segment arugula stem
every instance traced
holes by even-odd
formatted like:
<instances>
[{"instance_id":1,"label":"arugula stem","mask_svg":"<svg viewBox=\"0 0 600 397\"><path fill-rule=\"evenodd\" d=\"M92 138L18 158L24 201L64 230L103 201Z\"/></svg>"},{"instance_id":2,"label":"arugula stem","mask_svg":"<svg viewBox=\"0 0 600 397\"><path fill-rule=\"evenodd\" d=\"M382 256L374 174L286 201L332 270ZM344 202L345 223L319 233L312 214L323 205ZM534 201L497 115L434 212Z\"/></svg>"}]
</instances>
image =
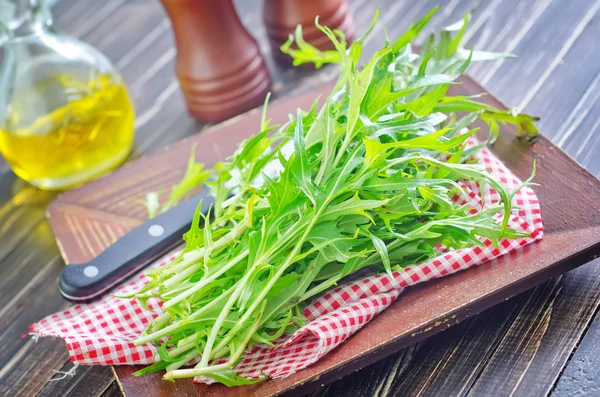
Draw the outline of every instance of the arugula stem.
<instances>
[{"instance_id":1,"label":"arugula stem","mask_svg":"<svg viewBox=\"0 0 600 397\"><path fill-rule=\"evenodd\" d=\"M196 355L198 354L195 350L195 341L192 341L192 342L184 344L181 345L176 347L171 350L169 350L168 354L169 358L173 358L178 356L181 354L193 349Z\"/></svg>"},{"instance_id":2,"label":"arugula stem","mask_svg":"<svg viewBox=\"0 0 600 397\"><path fill-rule=\"evenodd\" d=\"M260 319L265 308L266 302L263 302L257 319L252 326L246 333L245 337L239 348L234 353L230 358L227 363L217 365L209 366L206 364L202 364L202 360L194 369L177 370L169 371L163 376L164 379L169 380L180 378L192 377L205 375L232 368L234 364L238 362L242 355L253 334L257 330L260 323Z\"/></svg>"},{"instance_id":3,"label":"arugula stem","mask_svg":"<svg viewBox=\"0 0 600 397\"><path fill-rule=\"evenodd\" d=\"M137 346L153 341L168 335L176 331L182 327L182 324L179 322L175 322L170 325L162 329L155 332L144 335L133 342ZM222 293L219 297L203 307L189 316L189 320L193 320L199 318L203 314L208 311L213 307L217 305L221 300L226 298L233 292L233 288L231 288L226 291Z\"/></svg>"},{"instance_id":4,"label":"arugula stem","mask_svg":"<svg viewBox=\"0 0 600 397\"><path fill-rule=\"evenodd\" d=\"M175 265L164 269L164 275L170 275L179 272L191 265L198 260L204 257L206 249L203 247L183 254L183 260ZM214 241L213 250L216 250L224 247L232 242L242 234L248 227L246 223L239 223L228 233L215 242Z\"/></svg>"},{"instance_id":5,"label":"arugula stem","mask_svg":"<svg viewBox=\"0 0 600 397\"><path fill-rule=\"evenodd\" d=\"M198 352L194 349L195 350L192 350L187 354L180 360L176 362L170 363L165 369L167 372L172 371L182 367L198 356Z\"/></svg>"},{"instance_id":6,"label":"arugula stem","mask_svg":"<svg viewBox=\"0 0 600 397\"><path fill-rule=\"evenodd\" d=\"M215 365L208 367L194 368L190 369L176 370L169 371L164 374L163 379L170 380L200 376L205 375L223 370L229 369L233 366L228 361L227 363Z\"/></svg>"},{"instance_id":7,"label":"arugula stem","mask_svg":"<svg viewBox=\"0 0 600 397\"><path fill-rule=\"evenodd\" d=\"M149 329L151 333L152 332L156 331L162 328L169 323L170 319L170 315L166 312L160 315L154 319Z\"/></svg>"},{"instance_id":8,"label":"arugula stem","mask_svg":"<svg viewBox=\"0 0 600 397\"><path fill-rule=\"evenodd\" d=\"M204 255L204 249L200 249L188 252L183 254L182 260L172 265L167 265L162 272L163 275L170 275L175 273L179 273L181 270L186 268L201 259Z\"/></svg>"},{"instance_id":9,"label":"arugula stem","mask_svg":"<svg viewBox=\"0 0 600 397\"><path fill-rule=\"evenodd\" d=\"M219 314L211 330L201 357L200 366L206 366L211 356L212 349L216 339L226 317L234 304L239 297L243 289L251 274L251 272L246 272L240 281L239 280L233 288L235 288L232 294ZM244 319L242 318L237 324L243 323Z\"/></svg>"},{"instance_id":10,"label":"arugula stem","mask_svg":"<svg viewBox=\"0 0 600 397\"><path fill-rule=\"evenodd\" d=\"M203 269L204 264L202 260L204 255L192 265L188 267L184 270L176 274L172 277L164 280L163 284L166 290L171 290L169 289L176 286L183 281L188 278L197 271Z\"/></svg>"},{"instance_id":11,"label":"arugula stem","mask_svg":"<svg viewBox=\"0 0 600 397\"><path fill-rule=\"evenodd\" d=\"M216 279L248 256L249 251L246 249L237 256L214 273L198 282L194 284L194 286L186 290L182 293L171 299L165 302L163 307L166 309L173 306L189 296L200 290L207 285Z\"/></svg>"}]
</instances>

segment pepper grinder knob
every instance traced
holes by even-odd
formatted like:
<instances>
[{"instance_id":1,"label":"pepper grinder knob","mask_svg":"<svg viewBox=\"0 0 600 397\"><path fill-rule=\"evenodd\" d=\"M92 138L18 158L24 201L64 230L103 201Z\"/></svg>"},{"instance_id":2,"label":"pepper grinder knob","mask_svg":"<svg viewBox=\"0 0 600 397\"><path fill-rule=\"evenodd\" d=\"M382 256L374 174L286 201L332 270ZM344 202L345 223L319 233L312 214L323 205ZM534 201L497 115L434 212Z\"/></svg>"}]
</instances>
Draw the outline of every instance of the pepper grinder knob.
<instances>
[{"instance_id":1,"label":"pepper grinder knob","mask_svg":"<svg viewBox=\"0 0 600 397\"><path fill-rule=\"evenodd\" d=\"M243 26L235 10L232 0L161 0L172 23L177 48L176 71L189 113L193 117L202 121L220 121L236 115L262 104L271 86L270 75L256 41Z\"/></svg>"},{"instance_id":2,"label":"pepper grinder knob","mask_svg":"<svg viewBox=\"0 0 600 397\"><path fill-rule=\"evenodd\" d=\"M315 18L319 15L319 23L332 29L338 29L344 32L348 43L352 42L354 35L354 27L349 5L347 0L264 0L263 17L274 60L280 65L286 67L292 66L292 58L288 55L281 52L280 48L294 32L298 24L302 25L304 40L320 50L329 50L334 49L333 43L314 25Z\"/></svg>"}]
</instances>

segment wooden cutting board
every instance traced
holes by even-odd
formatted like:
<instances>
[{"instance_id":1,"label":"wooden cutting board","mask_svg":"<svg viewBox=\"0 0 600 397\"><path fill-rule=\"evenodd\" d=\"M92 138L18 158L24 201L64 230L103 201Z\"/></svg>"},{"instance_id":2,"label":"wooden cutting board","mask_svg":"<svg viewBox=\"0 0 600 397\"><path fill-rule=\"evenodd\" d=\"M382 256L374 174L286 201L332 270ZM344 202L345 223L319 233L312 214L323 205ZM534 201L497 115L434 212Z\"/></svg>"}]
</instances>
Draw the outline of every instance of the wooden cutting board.
<instances>
[{"instance_id":1,"label":"wooden cutting board","mask_svg":"<svg viewBox=\"0 0 600 397\"><path fill-rule=\"evenodd\" d=\"M123 393L130 397L169 395L176 394L231 397L236 396L264 396L305 393L350 373L391 354L406 346L445 329L456 323L554 276L583 264L600 254L600 182L542 136L533 147L515 139L516 131L511 127L503 127L499 138L491 150L523 180L530 175L533 159L537 160L536 192L540 200L545 229L545 239L481 266L409 289L390 307L339 347L313 365L286 378L243 387L227 388L221 385L196 385L187 380L164 382L160 373L141 377L131 376L139 367L129 366L113 367ZM168 188L182 177L191 149L195 147L196 159L210 166L233 152L240 141L258 131L261 112L254 110L126 165L108 176L62 194L49 206L47 214L66 263L77 263L90 260L117 239L146 219L146 210L141 202L147 192ZM332 85L324 85L313 91L277 101L270 106L269 115L275 123L286 122L288 113L294 113L298 107L307 109L318 95L328 94ZM485 91L467 77L462 84L451 87L452 95L471 95ZM489 94L483 100L497 107L504 107Z\"/></svg>"}]
</instances>

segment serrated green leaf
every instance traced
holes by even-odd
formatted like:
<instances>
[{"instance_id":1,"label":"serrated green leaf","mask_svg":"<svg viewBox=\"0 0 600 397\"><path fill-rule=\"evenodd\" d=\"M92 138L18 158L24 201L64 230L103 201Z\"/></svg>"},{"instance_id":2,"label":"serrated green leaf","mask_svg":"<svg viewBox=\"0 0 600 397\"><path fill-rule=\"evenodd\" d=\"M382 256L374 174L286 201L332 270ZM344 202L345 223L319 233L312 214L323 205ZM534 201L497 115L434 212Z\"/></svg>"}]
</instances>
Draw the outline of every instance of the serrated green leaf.
<instances>
[{"instance_id":1,"label":"serrated green leaf","mask_svg":"<svg viewBox=\"0 0 600 397\"><path fill-rule=\"evenodd\" d=\"M513 195L480 164L471 164L469 157L486 144L493 142L502 123L514 123L521 134L535 135L534 117L494 108L481 101L481 96L457 97L447 96L447 90L474 60L496 56L488 53L464 50L460 46L469 18L427 39L419 55L413 52L412 42L434 14L434 9L394 41L389 40L369 59L362 59L366 37L374 31L377 13L369 30L349 45L341 32L316 23L317 28L330 39L335 50L322 52L305 41L300 27L283 48L297 63L312 62L318 67L326 63L339 63L339 76L334 91L323 101L315 100L309 110L296 112L283 126L271 126L265 101L258 133L242 143L231 157L206 170L191 158L186 179L171 192L171 205L210 175L212 179L206 183L215 197L213 217L196 212L190 229L185 236L186 248L172 263L148 273L150 282L134 295L143 307L152 299L162 300L164 310L135 343L156 343L160 361L141 372L167 369L166 379L206 375L228 386L256 383L238 376L234 369L246 351L257 344L275 345L284 333L293 332L307 322L302 313L309 301L360 269L391 272L434 258L438 244L453 249L482 244L484 237L497 245L502 238L520 238L528 235L508 227ZM500 197L499 204L476 210L455 202L454 195L463 194L462 179L495 189ZM491 131L488 141L466 149L466 140L475 132L470 125L478 120L487 122ZM152 212L157 211L156 194L148 199ZM191 359L199 359L195 368L183 368ZM530 177L521 187L532 186Z\"/></svg>"},{"instance_id":2,"label":"serrated green leaf","mask_svg":"<svg viewBox=\"0 0 600 397\"><path fill-rule=\"evenodd\" d=\"M229 387L236 386L240 386L254 384L261 382L267 379L269 377L263 377L252 380L242 377L233 371L229 369L225 370L216 371L205 375Z\"/></svg>"}]
</instances>

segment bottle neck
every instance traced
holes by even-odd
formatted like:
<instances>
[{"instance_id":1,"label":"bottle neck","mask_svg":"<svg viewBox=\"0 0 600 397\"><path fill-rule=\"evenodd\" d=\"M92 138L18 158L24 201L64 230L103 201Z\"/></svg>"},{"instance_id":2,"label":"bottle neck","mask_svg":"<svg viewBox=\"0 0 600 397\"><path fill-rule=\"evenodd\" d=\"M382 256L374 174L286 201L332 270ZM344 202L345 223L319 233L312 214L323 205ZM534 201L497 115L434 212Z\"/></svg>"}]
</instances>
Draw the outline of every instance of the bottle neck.
<instances>
[{"instance_id":1,"label":"bottle neck","mask_svg":"<svg viewBox=\"0 0 600 397\"><path fill-rule=\"evenodd\" d=\"M0 23L4 24L14 38L38 33L48 28L51 24L52 20L49 12L43 3L43 0L4 0L4 4L0 9Z\"/></svg>"}]
</instances>

